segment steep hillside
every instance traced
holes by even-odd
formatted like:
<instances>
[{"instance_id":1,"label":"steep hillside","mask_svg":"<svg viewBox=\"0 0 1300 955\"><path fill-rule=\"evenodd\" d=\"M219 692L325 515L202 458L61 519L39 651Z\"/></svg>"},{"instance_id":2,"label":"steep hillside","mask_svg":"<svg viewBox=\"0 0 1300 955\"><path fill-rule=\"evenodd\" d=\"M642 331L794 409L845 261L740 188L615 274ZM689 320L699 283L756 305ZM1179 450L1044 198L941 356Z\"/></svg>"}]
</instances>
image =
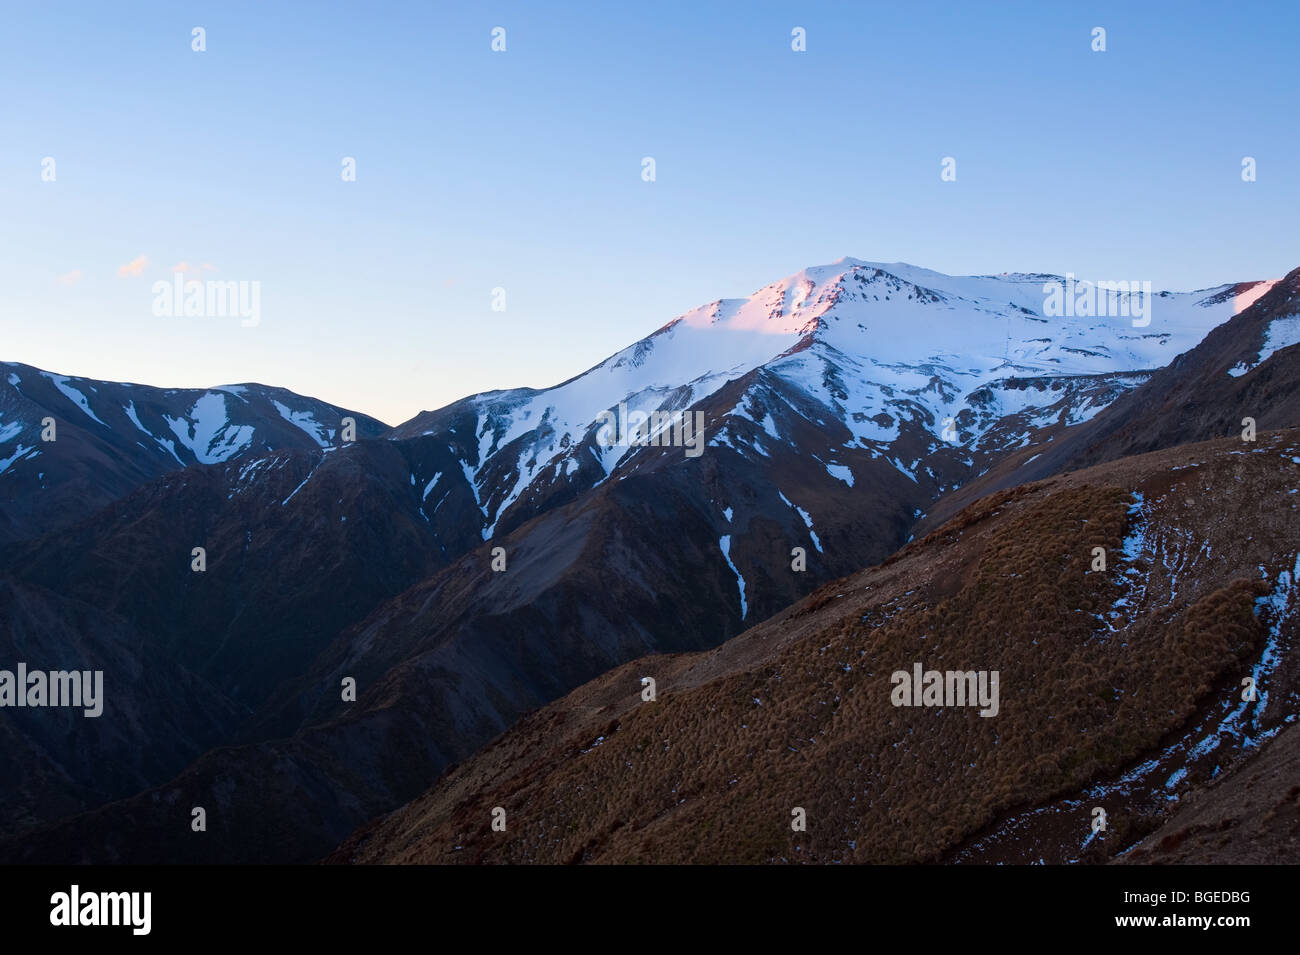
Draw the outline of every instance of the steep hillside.
<instances>
[{"instance_id":1,"label":"steep hillside","mask_svg":"<svg viewBox=\"0 0 1300 955\"><path fill-rule=\"evenodd\" d=\"M1190 794L1158 829L1116 859L1123 864L1235 864L1295 865L1300 858L1300 726L1290 725L1272 742L1259 749L1234 772L1214 778L1201 790Z\"/></svg>"},{"instance_id":2,"label":"steep hillside","mask_svg":"<svg viewBox=\"0 0 1300 955\"><path fill-rule=\"evenodd\" d=\"M1157 825L1182 796L1220 775L1295 718L1300 676L1295 644L1300 433L1269 433L1254 445L1228 439L1127 459L992 496L876 568L835 583L712 652L646 658L621 667L529 717L409 806L359 831L331 858L356 862L885 862L1026 860L1026 851L1049 862L1114 853ZM892 673L924 668L999 672L997 715L984 717L977 706L895 707ZM1106 834L1093 840L1091 808L1101 805L1110 815ZM1250 676L1260 690L1257 702L1242 705L1240 681ZM1093 547L1109 551L1106 571L1092 571ZM658 681L655 702L640 697L645 675ZM790 829L795 807L806 811L807 832ZM495 806L506 811L506 832L490 829Z\"/></svg>"},{"instance_id":3,"label":"steep hillside","mask_svg":"<svg viewBox=\"0 0 1300 955\"><path fill-rule=\"evenodd\" d=\"M11 671L17 661L36 661L52 670L79 669L101 670L111 675L102 704L114 713L114 720L86 719L81 708L6 708L0 723L0 779L0 814L11 831L137 791L178 771L201 752L229 738L242 716L239 708L201 678L152 651L132 625L118 616L36 586L0 579L0 658Z\"/></svg>"},{"instance_id":4,"label":"steep hillside","mask_svg":"<svg viewBox=\"0 0 1300 955\"><path fill-rule=\"evenodd\" d=\"M301 673L335 636L378 604L448 563L420 513L408 461L397 444L368 440L337 449L287 452L178 471L142 488L81 523L34 542L12 545L0 553L0 585L20 594L42 594L39 626L25 614L30 600L0 606L0 649L8 666L20 660L35 668L103 669L106 692L103 715L64 727L57 710L0 709L0 732L27 737L56 772L10 776L5 798L25 809L4 816L5 827L56 817L65 804L46 787L62 792L71 786L83 809L163 781L208 748L240 738L240 728L283 680ZM138 773L97 771L121 760L116 741L121 741ZM37 631L69 635L64 643L33 639ZM173 715L164 721L139 718L157 708ZM205 549L203 570L196 570L195 547ZM95 785L70 785L88 774L95 776Z\"/></svg>"}]
</instances>

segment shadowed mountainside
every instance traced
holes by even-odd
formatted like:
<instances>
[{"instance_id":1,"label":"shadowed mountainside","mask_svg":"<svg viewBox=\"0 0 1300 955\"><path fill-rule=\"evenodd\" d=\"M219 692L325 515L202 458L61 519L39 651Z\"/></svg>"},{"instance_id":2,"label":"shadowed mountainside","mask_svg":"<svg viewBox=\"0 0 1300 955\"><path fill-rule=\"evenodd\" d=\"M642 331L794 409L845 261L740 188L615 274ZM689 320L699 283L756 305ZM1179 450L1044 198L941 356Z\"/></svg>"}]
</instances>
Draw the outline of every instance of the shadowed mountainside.
<instances>
[{"instance_id":1,"label":"shadowed mountainside","mask_svg":"<svg viewBox=\"0 0 1300 955\"><path fill-rule=\"evenodd\" d=\"M712 652L642 659L617 669L529 717L408 806L358 831L331 861L374 862L935 862L1035 807L1113 782L1114 789L1087 797L1109 807L1112 824L1100 846L1109 854L1163 822L1170 800L1235 767L1246 752L1294 718L1300 671L1294 656L1296 544L1300 527L1294 496L1300 434L1279 431L1252 445L1229 439L1132 458L993 495L880 565L829 586ZM927 668L1000 671L1000 710L988 719L971 707L894 707L890 675L918 662ZM1065 862L1089 851L1092 801L1085 800L1030 842L1039 858ZM1253 673L1262 692L1258 704L1239 707L1240 680ZM1015 856L1001 841L987 839L979 862ZM1191 747L1169 773L1164 755L1179 741ZM1093 546L1108 548L1108 570L1092 572ZM807 810L808 832L791 832L792 808ZM507 832L490 831L491 809L506 809ZM642 701L640 677L658 682L658 700Z\"/></svg>"}]
</instances>

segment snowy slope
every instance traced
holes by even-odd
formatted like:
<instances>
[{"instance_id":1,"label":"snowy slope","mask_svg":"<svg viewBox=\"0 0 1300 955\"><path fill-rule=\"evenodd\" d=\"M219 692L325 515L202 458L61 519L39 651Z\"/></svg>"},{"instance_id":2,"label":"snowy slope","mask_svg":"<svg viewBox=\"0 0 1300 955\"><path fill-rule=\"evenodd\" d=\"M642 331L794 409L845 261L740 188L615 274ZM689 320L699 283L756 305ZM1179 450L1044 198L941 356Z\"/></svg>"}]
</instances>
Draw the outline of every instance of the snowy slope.
<instances>
[{"instance_id":1,"label":"snowy slope","mask_svg":"<svg viewBox=\"0 0 1300 955\"><path fill-rule=\"evenodd\" d=\"M747 299L722 299L692 310L586 372L551 389L502 391L471 397L439 412L425 413L394 430L395 438L444 433L453 417L472 416L477 447L460 462L483 514L485 539L510 506L542 485L596 483L630 467L640 448L596 444L597 415L626 402L628 412L685 409L717 394L727 383L762 368L763 386L748 390L708 432L709 443L756 457L769 456L776 445L794 446L791 420L798 416L821 428L834 419L849 429L851 446L891 460L907 475L923 454L944 443L971 452L993 452L1022 444L1034 428L1086 420L1233 315L1245 297L1226 294L1237 286L1151 296L1150 325L1135 328L1129 317L1054 317L1047 315L1045 285L1063 285L1060 276L1015 273L999 276L949 276L910 265L871 263L845 258L831 265L809 268L760 289ZM908 434L910 459L893 447ZM588 464L600 465L594 480Z\"/></svg>"},{"instance_id":2,"label":"snowy slope","mask_svg":"<svg viewBox=\"0 0 1300 955\"><path fill-rule=\"evenodd\" d=\"M1138 328L1127 318L1048 316L1046 289L1064 281L1050 275L949 276L913 266L844 260L806 269L739 299L721 299L693 309L596 366L556 387L488 392L415 418L388 434L394 438L435 437L443 450L412 478L427 488L427 518L457 486L469 494L483 539L547 507L649 464L660 450L597 443L598 415L625 404L629 413L706 408L706 444L780 470L774 456L808 455L833 479L852 490L864 458L882 461L929 492L951 489L987 466L990 456L1025 444L1038 429L1085 421L1267 290L1267 282L1153 296L1151 324ZM6 362L0 384L0 539L28 533L37 514L43 527L66 507L61 499L34 506L30 498L56 485L91 487L77 513L116 497L168 469L288 448L332 447L344 410L279 389L247 383L200 390L162 389L70 377ZM40 421L47 416L59 423L59 444L40 441ZM384 426L356 413L359 438L380 436ZM1279 326L1264 351L1293 339L1295 329ZM51 458L75 452L77 466Z\"/></svg>"},{"instance_id":3,"label":"snowy slope","mask_svg":"<svg viewBox=\"0 0 1300 955\"><path fill-rule=\"evenodd\" d=\"M1258 352L1251 361L1241 361L1228 370L1228 374L1233 377L1241 377L1280 350L1300 342L1300 308L1292 306L1283 313L1270 321L1264 332L1264 341ZM1261 283L1246 296L1239 296L1238 302L1239 311L1243 302L1252 304L1278 284L1280 279Z\"/></svg>"}]
</instances>

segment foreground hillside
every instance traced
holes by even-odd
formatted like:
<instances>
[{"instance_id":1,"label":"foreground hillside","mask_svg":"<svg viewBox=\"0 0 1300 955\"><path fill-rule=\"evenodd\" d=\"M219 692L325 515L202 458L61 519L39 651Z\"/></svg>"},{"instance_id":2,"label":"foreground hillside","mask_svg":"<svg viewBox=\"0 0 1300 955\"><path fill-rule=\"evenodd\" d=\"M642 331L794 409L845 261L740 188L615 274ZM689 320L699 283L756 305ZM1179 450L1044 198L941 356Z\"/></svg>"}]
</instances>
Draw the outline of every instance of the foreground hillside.
<instances>
[{"instance_id":1,"label":"foreground hillside","mask_svg":"<svg viewBox=\"0 0 1300 955\"><path fill-rule=\"evenodd\" d=\"M1182 801L1217 777L1225 782L1296 716L1300 669L1295 653L1300 432L1288 429L1249 443L1233 437L1121 460L992 495L875 568L838 581L713 651L643 658L611 672L528 717L406 807L358 831L330 859L337 862L753 862L1098 861L1115 855L1166 822ZM925 669L999 671L1000 700L994 717L973 706L895 707L891 673ZM657 700L642 700L642 677L657 680ZM1095 806L1108 814L1106 831L1091 830ZM1106 571L1093 571L1094 547L1107 549ZM796 806L806 811L806 832L790 828ZM496 807L505 809L506 831L490 828ZM1257 700L1242 702L1242 680L1258 687Z\"/></svg>"},{"instance_id":2,"label":"foreground hillside","mask_svg":"<svg viewBox=\"0 0 1300 955\"><path fill-rule=\"evenodd\" d=\"M1277 735L1276 739L1247 760L1234 772L1214 778L1203 790L1190 794L1162 826L1117 860L1126 864L1295 864L1300 858L1300 726L1293 724Z\"/></svg>"}]
</instances>

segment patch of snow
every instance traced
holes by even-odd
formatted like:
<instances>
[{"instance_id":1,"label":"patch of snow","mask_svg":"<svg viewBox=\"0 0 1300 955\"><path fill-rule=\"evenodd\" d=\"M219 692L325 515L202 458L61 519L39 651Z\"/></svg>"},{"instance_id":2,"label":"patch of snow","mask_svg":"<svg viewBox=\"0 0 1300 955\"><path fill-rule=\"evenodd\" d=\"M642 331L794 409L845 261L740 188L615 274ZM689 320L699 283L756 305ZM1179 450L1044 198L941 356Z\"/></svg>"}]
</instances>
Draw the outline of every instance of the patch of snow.
<instances>
[{"instance_id":1,"label":"patch of snow","mask_svg":"<svg viewBox=\"0 0 1300 955\"><path fill-rule=\"evenodd\" d=\"M825 466L827 473L845 483L851 488L854 484L854 477L852 472L847 466L836 464L826 464Z\"/></svg>"},{"instance_id":2,"label":"patch of snow","mask_svg":"<svg viewBox=\"0 0 1300 955\"><path fill-rule=\"evenodd\" d=\"M178 463L183 467L186 463L179 457L174 444L170 439L155 436L154 441L169 452Z\"/></svg>"},{"instance_id":3,"label":"patch of snow","mask_svg":"<svg viewBox=\"0 0 1300 955\"><path fill-rule=\"evenodd\" d=\"M289 496L282 501L281 506L285 506L308 482L319 464L323 462L324 458L322 456L322 461L313 465L306 478L291 492Z\"/></svg>"},{"instance_id":4,"label":"patch of snow","mask_svg":"<svg viewBox=\"0 0 1300 955\"><path fill-rule=\"evenodd\" d=\"M140 431L146 434L151 434L141 423L135 410L133 401L128 401L128 404L123 409L129 418L137 428Z\"/></svg>"},{"instance_id":5,"label":"patch of snow","mask_svg":"<svg viewBox=\"0 0 1300 955\"><path fill-rule=\"evenodd\" d=\"M12 465L28 457L34 457L41 452L34 446L26 446L19 444L13 454L5 459L0 459L0 474L3 474Z\"/></svg>"},{"instance_id":6,"label":"patch of snow","mask_svg":"<svg viewBox=\"0 0 1300 955\"><path fill-rule=\"evenodd\" d=\"M104 422L90 409L88 400L82 393L68 384L69 377L46 372L41 373L50 380L62 394L75 404L87 415L95 421L106 427L110 427Z\"/></svg>"},{"instance_id":7,"label":"patch of snow","mask_svg":"<svg viewBox=\"0 0 1300 955\"><path fill-rule=\"evenodd\" d=\"M224 462L248 447L254 436L254 428L249 425L234 425L229 421L225 396L220 392L208 392L199 397L184 418L164 417L177 439L193 453L197 461L207 464Z\"/></svg>"},{"instance_id":8,"label":"patch of snow","mask_svg":"<svg viewBox=\"0 0 1300 955\"><path fill-rule=\"evenodd\" d=\"M730 555L731 535L723 535L719 541L719 546L728 565L737 579L739 590L739 596L742 613L742 620L746 618L747 614L746 589L744 579L732 561Z\"/></svg>"},{"instance_id":9,"label":"patch of snow","mask_svg":"<svg viewBox=\"0 0 1300 955\"><path fill-rule=\"evenodd\" d=\"M278 401L272 399L272 403L283 418L291 424L300 429L310 437L321 447L329 446L330 442L329 438L330 430L324 425L316 420L310 411L295 411Z\"/></svg>"},{"instance_id":10,"label":"patch of snow","mask_svg":"<svg viewBox=\"0 0 1300 955\"><path fill-rule=\"evenodd\" d=\"M1266 329L1264 341L1254 361L1250 363L1240 362L1228 371L1229 376L1239 377L1265 361L1278 351L1296 344L1300 342L1300 313L1282 316L1271 321Z\"/></svg>"}]
</instances>

